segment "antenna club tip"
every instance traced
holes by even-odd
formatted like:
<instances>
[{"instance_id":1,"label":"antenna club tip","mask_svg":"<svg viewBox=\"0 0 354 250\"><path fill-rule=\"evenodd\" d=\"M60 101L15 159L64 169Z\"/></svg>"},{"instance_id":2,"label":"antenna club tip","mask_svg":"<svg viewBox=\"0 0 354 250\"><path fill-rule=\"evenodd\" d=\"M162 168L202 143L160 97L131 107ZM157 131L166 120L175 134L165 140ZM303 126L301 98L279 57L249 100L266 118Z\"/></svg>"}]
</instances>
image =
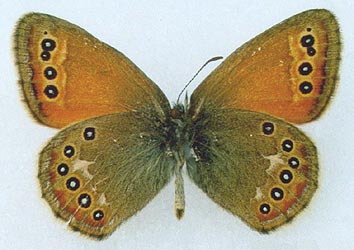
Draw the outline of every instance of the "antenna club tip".
<instances>
[{"instance_id":1,"label":"antenna club tip","mask_svg":"<svg viewBox=\"0 0 354 250\"><path fill-rule=\"evenodd\" d=\"M216 56L214 57L209 60L210 62L220 60L224 58L221 56Z\"/></svg>"}]
</instances>

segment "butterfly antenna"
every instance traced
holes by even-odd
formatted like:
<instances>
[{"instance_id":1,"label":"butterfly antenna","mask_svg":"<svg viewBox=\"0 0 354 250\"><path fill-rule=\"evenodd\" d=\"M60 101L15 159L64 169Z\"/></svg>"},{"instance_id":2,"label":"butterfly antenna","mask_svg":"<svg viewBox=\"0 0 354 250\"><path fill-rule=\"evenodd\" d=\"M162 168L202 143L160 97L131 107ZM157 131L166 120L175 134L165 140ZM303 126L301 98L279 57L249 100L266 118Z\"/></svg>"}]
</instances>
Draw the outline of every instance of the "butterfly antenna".
<instances>
[{"instance_id":1,"label":"butterfly antenna","mask_svg":"<svg viewBox=\"0 0 354 250\"><path fill-rule=\"evenodd\" d=\"M180 93L177 99L177 103L179 103L179 100L182 94L185 90L196 77L203 69L206 66L211 62L216 61L224 58L221 56L217 56L215 57L214 57L210 59L206 62L204 64L196 73L192 78L184 87Z\"/></svg>"}]
</instances>

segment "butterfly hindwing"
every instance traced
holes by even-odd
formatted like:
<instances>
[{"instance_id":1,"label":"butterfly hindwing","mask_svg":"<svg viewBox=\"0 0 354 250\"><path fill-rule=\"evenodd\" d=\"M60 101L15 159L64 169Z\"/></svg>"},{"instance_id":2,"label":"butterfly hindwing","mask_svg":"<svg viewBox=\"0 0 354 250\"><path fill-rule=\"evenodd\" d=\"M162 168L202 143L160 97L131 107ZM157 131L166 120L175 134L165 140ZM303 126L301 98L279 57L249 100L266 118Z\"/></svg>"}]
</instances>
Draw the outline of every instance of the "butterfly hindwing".
<instances>
[{"instance_id":1,"label":"butterfly hindwing","mask_svg":"<svg viewBox=\"0 0 354 250\"><path fill-rule=\"evenodd\" d=\"M239 216L253 228L260 231L267 231L282 225L301 211L311 198L317 186L318 163L316 149L308 137L295 127L285 122L265 114L248 111L224 109L208 109L200 114L200 119L196 121L195 137L192 145L195 155L187 161L188 174L195 183L214 201L233 214Z\"/></svg>"},{"instance_id":2,"label":"butterfly hindwing","mask_svg":"<svg viewBox=\"0 0 354 250\"><path fill-rule=\"evenodd\" d=\"M196 89L191 98L192 112L196 110L205 103L211 103L220 108L232 108L250 110L270 114L294 123L301 123L308 122L318 117L325 108L335 88L340 56L340 45L339 26L333 14L326 10L309 10L289 18L246 43L234 52L212 73Z\"/></svg>"},{"instance_id":3,"label":"butterfly hindwing","mask_svg":"<svg viewBox=\"0 0 354 250\"><path fill-rule=\"evenodd\" d=\"M71 123L100 115L133 110L150 107L159 111L158 115L162 117L169 112L169 103L162 91L140 70L126 57L118 51L97 39L81 28L64 20L49 15L37 13L30 13L20 19L15 30L15 54L20 77L20 83L23 89L24 97L34 117L42 123L52 127L61 128Z\"/></svg>"},{"instance_id":4,"label":"butterfly hindwing","mask_svg":"<svg viewBox=\"0 0 354 250\"><path fill-rule=\"evenodd\" d=\"M155 119L151 119L142 113L136 112L106 115L84 121L68 127L57 134L40 153L39 176L43 195L55 213L64 220L69 221L69 225L83 233L96 237L102 237L108 235L120 224L145 206L161 189L169 181L175 161L160 148L163 132L157 127Z\"/></svg>"}]
</instances>

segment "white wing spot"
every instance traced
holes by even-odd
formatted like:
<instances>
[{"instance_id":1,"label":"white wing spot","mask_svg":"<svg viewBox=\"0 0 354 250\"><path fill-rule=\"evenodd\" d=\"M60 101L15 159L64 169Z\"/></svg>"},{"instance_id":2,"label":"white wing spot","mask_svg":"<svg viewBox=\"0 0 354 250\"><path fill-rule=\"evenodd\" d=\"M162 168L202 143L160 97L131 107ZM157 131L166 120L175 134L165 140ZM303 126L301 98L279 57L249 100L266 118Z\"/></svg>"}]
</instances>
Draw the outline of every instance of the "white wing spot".
<instances>
[{"instance_id":1,"label":"white wing spot","mask_svg":"<svg viewBox=\"0 0 354 250\"><path fill-rule=\"evenodd\" d=\"M260 187L256 187L256 194L254 198L257 200L261 200L264 199L265 196L264 195L262 192Z\"/></svg>"},{"instance_id":2,"label":"white wing spot","mask_svg":"<svg viewBox=\"0 0 354 250\"><path fill-rule=\"evenodd\" d=\"M282 160L281 155L283 154L279 153L275 155L263 156L264 158L270 161L270 165L268 169L265 171L268 173L272 172L280 165L284 165L285 163L283 159Z\"/></svg>"},{"instance_id":3,"label":"white wing spot","mask_svg":"<svg viewBox=\"0 0 354 250\"><path fill-rule=\"evenodd\" d=\"M88 169L89 165L90 165L96 162L90 161L88 161L77 159L73 162L73 171L81 171L84 175L86 177L89 179L92 179L93 175L91 174L90 173Z\"/></svg>"},{"instance_id":4,"label":"white wing spot","mask_svg":"<svg viewBox=\"0 0 354 250\"><path fill-rule=\"evenodd\" d=\"M100 195L100 197L97 202L99 203L97 204L104 205L108 205L108 203L107 203L105 194L104 193Z\"/></svg>"}]
</instances>

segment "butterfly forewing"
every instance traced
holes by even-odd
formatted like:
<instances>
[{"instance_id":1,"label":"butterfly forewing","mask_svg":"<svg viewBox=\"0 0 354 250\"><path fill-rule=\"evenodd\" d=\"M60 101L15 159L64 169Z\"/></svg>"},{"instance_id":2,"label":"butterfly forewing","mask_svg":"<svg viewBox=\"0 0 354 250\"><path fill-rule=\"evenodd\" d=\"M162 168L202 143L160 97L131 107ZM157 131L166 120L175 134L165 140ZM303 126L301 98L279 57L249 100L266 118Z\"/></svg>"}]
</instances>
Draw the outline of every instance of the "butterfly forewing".
<instances>
[{"instance_id":1,"label":"butterfly forewing","mask_svg":"<svg viewBox=\"0 0 354 250\"><path fill-rule=\"evenodd\" d=\"M288 19L259 35L242 46L233 53L208 77L202 83L195 91L191 98L192 113L196 111L204 103L212 103L219 108L233 108L257 111L273 115L295 123L302 123L310 121L318 117L325 108L335 87L339 63L340 41L338 24L334 16L327 10L309 10L294 16Z\"/></svg>"},{"instance_id":2,"label":"butterfly forewing","mask_svg":"<svg viewBox=\"0 0 354 250\"><path fill-rule=\"evenodd\" d=\"M160 89L140 70L126 57L115 49L100 41L81 28L64 20L48 15L36 13L31 13L26 15L18 22L15 33L15 52L21 83L26 101L35 118L46 125L59 128L84 119L110 113L134 110L150 107L156 109L161 120L170 109L168 101Z\"/></svg>"},{"instance_id":3,"label":"butterfly forewing","mask_svg":"<svg viewBox=\"0 0 354 250\"><path fill-rule=\"evenodd\" d=\"M207 108L206 111L202 111L201 118L197 121L193 146L195 157L190 158L187 163L188 174L195 183L214 201L233 214L239 216L253 228L260 231L267 231L283 224L297 214L310 200L317 186L317 179L318 165L316 149L310 139L294 126L268 115L249 111Z\"/></svg>"},{"instance_id":4,"label":"butterfly forewing","mask_svg":"<svg viewBox=\"0 0 354 250\"><path fill-rule=\"evenodd\" d=\"M87 120L71 126L58 133L43 150L40 155L39 177L43 194L55 213L65 220L69 221L69 225L83 233L97 237L101 237L111 233L120 224L145 206L160 190L169 181L175 162L162 147L164 132L158 129L156 119L137 112L126 113L107 115Z\"/></svg>"}]
</instances>

